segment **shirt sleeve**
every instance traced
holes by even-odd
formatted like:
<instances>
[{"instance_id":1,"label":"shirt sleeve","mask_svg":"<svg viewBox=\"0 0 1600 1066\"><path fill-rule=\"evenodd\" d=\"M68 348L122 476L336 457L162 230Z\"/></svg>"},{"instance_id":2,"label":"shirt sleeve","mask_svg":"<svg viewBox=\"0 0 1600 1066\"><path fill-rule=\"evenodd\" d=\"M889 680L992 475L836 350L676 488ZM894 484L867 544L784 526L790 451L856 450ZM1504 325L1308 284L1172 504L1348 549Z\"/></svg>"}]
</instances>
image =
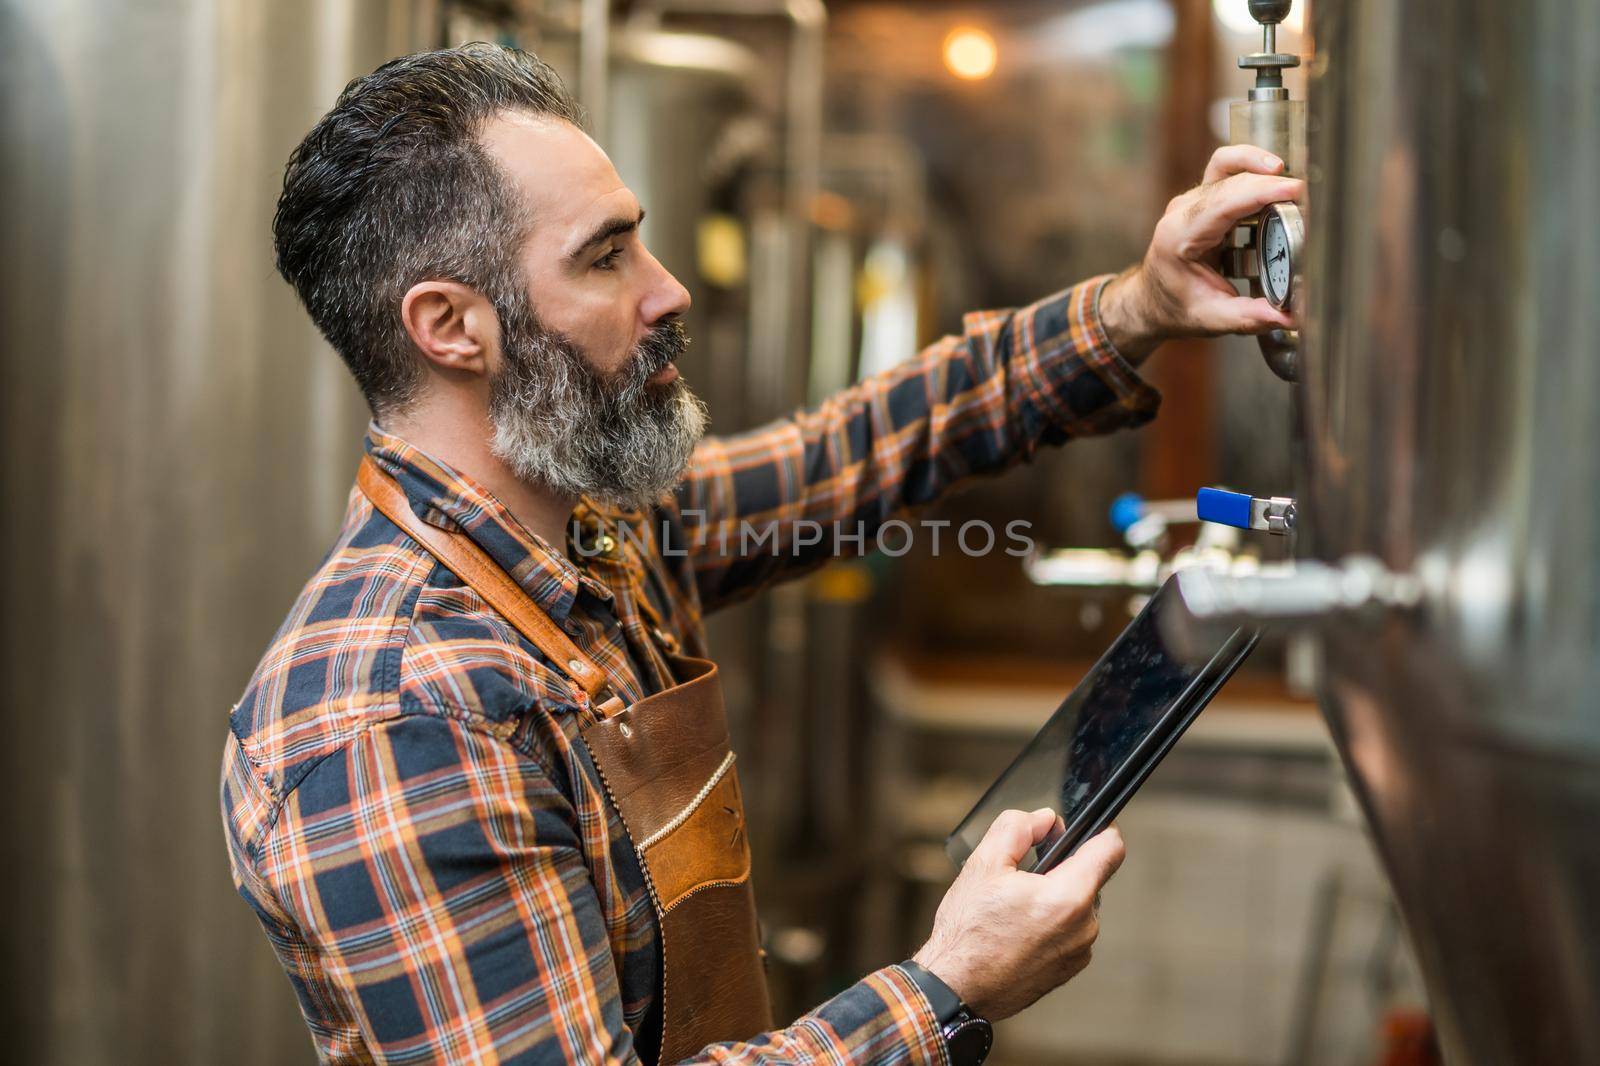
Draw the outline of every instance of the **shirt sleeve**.
<instances>
[{"instance_id":1,"label":"shirt sleeve","mask_svg":"<svg viewBox=\"0 0 1600 1066\"><path fill-rule=\"evenodd\" d=\"M434 715L408 715L367 729L337 757L323 760L291 794L264 856L264 874L334 984L340 1015L352 1019L373 1062L452 1061L538 1063L635 1063L639 1058L623 1014L619 982L599 900L581 851L574 811L537 763L489 729ZM942 1063L946 1053L926 998L903 970L891 967L875 972L787 1028L752 1036L748 1042L710 1046L691 1061L729 1063Z\"/></svg>"},{"instance_id":2,"label":"shirt sleeve","mask_svg":"<svg viewBox=\"0 0 1600 1066\"><path fill-rule=\"evenodd\" d=\"M776 580L799 575L834 557L870 552L886 522L908 509L930 502L970 475L994 473L1031 458L1040 446L1142 424L1154 416L1161 397L1113 347L1099 319L1098 302L1108 274L1018 310L976 312L965 316L963 335L944 338L907 363L857 384L817 406L745 434L708 439L697 449L678 495L684 542L706 610L740 599Z\"/></svg>"}]
</instances>

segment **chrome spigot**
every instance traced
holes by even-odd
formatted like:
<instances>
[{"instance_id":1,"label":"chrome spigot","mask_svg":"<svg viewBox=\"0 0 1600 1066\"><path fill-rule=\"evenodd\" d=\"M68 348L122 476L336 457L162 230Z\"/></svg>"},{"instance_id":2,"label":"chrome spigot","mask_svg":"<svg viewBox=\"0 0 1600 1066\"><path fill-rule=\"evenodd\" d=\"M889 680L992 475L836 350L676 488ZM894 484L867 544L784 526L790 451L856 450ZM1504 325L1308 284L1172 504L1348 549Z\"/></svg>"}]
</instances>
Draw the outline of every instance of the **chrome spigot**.
<instances>
[{"instance_id":1,"label":"chrome spigot","mask_svg":"<svg viewBox=\"0 0 1600 1066\"><path fill-rule=\"evenodd\" d=\"M1332 614L1415 608L1422 602L1423 584L1417 576L1392 572L1376 559L1365 556L1353 556L1334 563L1305 560L1274 565L1248 575L1221 574L1203 570L1184 571L1177 576L1180 597L1188 616L1198 623L1237 625L1246 622L1292 623L1313 621Z\"/></svg>"}]
</instances>

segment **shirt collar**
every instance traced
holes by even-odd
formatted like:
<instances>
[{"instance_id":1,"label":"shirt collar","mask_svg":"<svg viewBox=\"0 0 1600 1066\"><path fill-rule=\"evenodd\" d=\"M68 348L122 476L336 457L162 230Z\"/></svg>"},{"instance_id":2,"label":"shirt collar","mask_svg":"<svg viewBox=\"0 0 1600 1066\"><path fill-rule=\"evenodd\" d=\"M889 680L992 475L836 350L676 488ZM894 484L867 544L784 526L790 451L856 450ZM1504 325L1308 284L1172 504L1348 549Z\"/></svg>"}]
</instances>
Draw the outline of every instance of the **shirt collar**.
<instances>
[{"instance_id":1,"label":"shirt collar","mask_svg":"<svg viewBox=\"0 0 1600 1066\"><path fill-rule=\"evenodd\" d=\"M464 532L519 584L539 608L559 624L567 619L580 590L587 590L604 599L612 597L608 587L581 571L566 555L527 528L493 494L472 479L373 423L368 426L364 449L383 471L397 480L418 518L441 528Z\"/></svg>"}]
</instances>

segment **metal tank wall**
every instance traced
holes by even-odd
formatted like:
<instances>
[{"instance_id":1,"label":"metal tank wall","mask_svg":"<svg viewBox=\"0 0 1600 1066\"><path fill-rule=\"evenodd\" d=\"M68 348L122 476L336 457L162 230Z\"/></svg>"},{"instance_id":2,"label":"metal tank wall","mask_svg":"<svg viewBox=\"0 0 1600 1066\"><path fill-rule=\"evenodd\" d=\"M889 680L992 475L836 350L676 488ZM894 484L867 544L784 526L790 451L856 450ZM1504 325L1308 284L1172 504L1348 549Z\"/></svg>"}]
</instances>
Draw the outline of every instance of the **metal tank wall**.
<instances>
[{"instance_id":1,"label":"metal tank wall","mask_svg":"<svg viewBox=\"0 0 1600 1066\"><path fill-rule=\"evenodd\" d=\"M31 1063L291 1063L313 1058L287 982L228 877L216 795L227 710L338 523L366 416L356 392L272 268L269 223L286 154L350 77L418 44L422 4L377 0L7 0L0 4L0 272L0 434L0 643L6 789L3 866L5 1059Z\"/></svg>"},{"instance_id":2,"label":"metal tank wall","mask_svg":"<svg viewBox=\"0 0 1600 1066\"><path fill-rule=\"evenodd\" d=\"M1366 553L1425 584L1420 609L1324 623L1324 708L1374 829L1422 962L1448 1061L1458 1066L1600 1063L1600 446L1600 6L1589 0L1347 0L1316 5L1306 369L1303 551L1326 561Z\"/></svg>"}]
</instances>

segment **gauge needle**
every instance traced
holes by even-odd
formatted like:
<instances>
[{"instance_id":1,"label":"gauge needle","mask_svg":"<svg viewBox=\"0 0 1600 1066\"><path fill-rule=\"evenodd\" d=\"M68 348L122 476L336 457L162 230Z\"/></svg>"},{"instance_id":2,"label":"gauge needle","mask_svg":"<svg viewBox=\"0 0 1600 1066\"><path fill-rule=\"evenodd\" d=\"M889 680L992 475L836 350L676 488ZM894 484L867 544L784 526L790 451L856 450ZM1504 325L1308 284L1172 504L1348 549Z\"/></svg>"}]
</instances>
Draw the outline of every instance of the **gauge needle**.
<instances>
[{"instance_id":1,"label":"gauge needle","mask_svg":"<svg viewBox=\"0 0 1600 1066\"><path fill-rule=\"evenodd\" d=\"M1270 257L1269 262L1275 262L1286 257L1286 251L1281 250L1277 255Z\"/></svg>"}]
</instances>

